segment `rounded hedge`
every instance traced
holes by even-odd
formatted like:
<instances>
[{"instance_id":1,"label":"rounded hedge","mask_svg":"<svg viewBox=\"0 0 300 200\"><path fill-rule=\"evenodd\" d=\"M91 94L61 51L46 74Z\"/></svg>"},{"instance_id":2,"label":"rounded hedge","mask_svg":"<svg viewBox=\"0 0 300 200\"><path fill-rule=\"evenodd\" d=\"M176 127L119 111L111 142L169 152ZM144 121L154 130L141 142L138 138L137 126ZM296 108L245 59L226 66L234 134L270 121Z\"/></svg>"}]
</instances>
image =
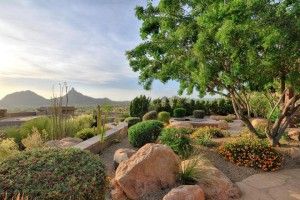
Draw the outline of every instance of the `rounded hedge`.
<instances>
[{"instance_id":1,"label":"rounded hedge","mask_svg":"<svg viewBox=\"0 0 300 200\"><path fill-rule=\"evenodd\" d=\"M4 194L7 193L7 198L10 199L18 194L23 194L30 199L37 199L35 200L48 199L58 200L65 199L97 199L101 200L105 199L106 181L105 168L99 157L88 152L77 149L66 149L62 150L54 149L41 149L39 150L25 151L7 159L4 162L0 163L0 194Z\"/></svg>"},{"instance_id":2,"label":"rounded hedge","mask_svg":"<svg viewBox=\"0 0 300 200\"><path fill-rule=\"evenodd\" d=\"M143 121L150 120L156 120L157 118L157 112L155 111L150 111L146 113L143 117Z\"/></svg>"},{"instance_id":3,"label":"rounded hedge","mask_svg":"<svg viewBox=\"0 0 300 200\"><path fill-rule=\"evenodd\" d=\"M135 147L140 147L146 144L147 143L155 142L159 135L164 125L163 124L163 123L157 120L148 120L136 124L128 129L128 137L130 144L134 146Z\"/></svg>"},{"instance_id":4,"label":"rounded hedge","mask_svg":"<svg viewBox=\"0 0 300 200\"><path fill-rule=\"evenodd\" d=\"M128 117L123 121L127 123L128 123L128 128L136 124L142 120L138 117Z\"/></svg>"},{"instance_id":5,"label":"rounded hedge","mask_svg":"<svg viewBox=\"0 0 300 200\"><path fill-rule=\"evenodd\" d=\"M205 114L205 111L203 110L194 110L193 113L194 118L202 118L200 119L204 118Z\"/></svg>"},{"instance_id":6,"label":"rounded hedge","mask_svg":"<svg viewBox=\"0 0 300 200\"><path fill-rule=\"evenodd\" d=\"M174 111L173 115L174 113L174 117L179 117L177 118L185 117L186 113L186 109L184 108L177 108L175 109L174 109L173 113Z\"/></svg>"},{"instance_id":7,"label":"rounded hedge","mask_svg":"<svg viewBox=\"0 0 300 200\"><path fill-rule=\"evenodd\" d=\"M159 112L158 116L158 120L164 122L165 123L169 123L170 117L170 113L165 111L161 111L163 112Z\"/></svg>"},{"instance_id":8,"label":"rounded hedge","mask_svg":"<svg viewBox=\"0 0 300 200\"><path fill-rule=\"evenodd\" d=\"M91 138L96 135L94 128L85 128L81 130L76 133L75 136L82 139L82 140L86 140L90 138Z\"/></svg>"}]
</instances>

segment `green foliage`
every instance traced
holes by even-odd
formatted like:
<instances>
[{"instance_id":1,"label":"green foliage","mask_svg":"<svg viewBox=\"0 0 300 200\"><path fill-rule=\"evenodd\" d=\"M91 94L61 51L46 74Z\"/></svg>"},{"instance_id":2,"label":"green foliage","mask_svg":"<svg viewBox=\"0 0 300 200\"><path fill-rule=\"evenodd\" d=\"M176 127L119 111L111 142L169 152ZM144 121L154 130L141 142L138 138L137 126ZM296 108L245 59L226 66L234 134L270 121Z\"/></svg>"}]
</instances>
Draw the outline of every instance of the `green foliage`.
<instances>
[{"instance_id":1,"label":"green foliage","mask_svg":"<svg viewBox=\"0 0 300 200\"><path fill-rule=\"evenodd\" d=\"M88 152L75 149L67 149L63 150L51 149L44 149L40 150L25 151L5 160L5 161L0 164L0 194L7 193L9 199L11 198L19 193L24 194L30 199L51 199L55 200L68 199L94 199L105 200L106 178L104 166L99 157Z\"/></svg>"},{"instance_id":2,"label":"green foliage","mask_svg":"<svg viewBox=\"0 0 300 200\"><path fill-rule=\"evenodd\" d=\"M176 108L176 110L175 108L173 112L174 116L174 117L181 118L181 117L185 117L186 115L186 109L182 108Z\"/></svg>"},{"instance_id":3,"label":"green foliage","mask_svg":"<svg viewBox=\"0 0 300 200\"><path fill-rule=\"evenodd\" d=\"M256 117L268 118L269 114L273 107L271 100L269 100L273 97L267 97L268 95L261 92L253 92L252 94L251 92L251 97L249 102L251 110L251 111L254 115Z\"/></svg>"},{"instance_id":4,"label":"green foliage","mask_svg":"<svg viewBox=\"0 0 300 200\"><path fill-rule=\"evenodd\" d=\"M199 161L196 157L195 159L188 160L183 162L184 164L181 165L181 169L179 175L179 180L182 184L187 185L193 185L197 183L200 179L201 177L201 173L198 166L199 165Z\"/></svg>"},{"instance_id":5,"label":"green foliage","mask_svg":"<svg viewBox=\"0 0 300 200\"><path fill-rule=\"evenodd\" d=\"M156 120L157 118L157 112L155 111L150 111L146 113L143 117L143 121L150 120Z\"/></svg>"},{"instance_id":6,"label":"green foliage","mask_svg":"<svg viewBox=\"0 0 300 200\"><path fill-rule=\"evenodd\" d=\"M76 133L75 135L77 138L81 138L82 140L86 140L95 136L96 134L97 136L95 129L93 128L85 128L81 130Z\"/></svg>"},{"instance_id":7,"label":"green foliage","mask_svg":"<svg viewBox=\"0 0 300 200\"><path fill-rule=\"evenodd\" d=\"M245 108L244 102L246 94L251 91L268 91L267 87L281 81L282 85L293 88L299 96L300 72L299 68L300 46L300 29L299 4L297 0L283 1L265 1L251 0L225 1L221 0L211 1L199 1L191 0L179 1L159 0L158 3L150 0L145 7L136 7L136 15L141 23L140 31L141 43L126 53L132 70L139 73L139 81L146 89L150 89L154 80L159 80L164 83L170 80L180 82L179 94L186 93L190 94L197 90L201 96L208 94L219 94L234 99L237 114L242 115L247 122L247 117L243 112ZM212 106L212 111L217 114L216 110Z\"/></svg>"},{"instance_id":8,"label":"green foliage","mask_svg":"<svg viewBox=\"0 0 300 200\"><path fill-rule=\"evenodd\" d=\"M193 148L192 147L190 139L188 135L189 133L190 135L190 130L186 129L184 129L178 128L180 129L174 128L164 128L160 136L159 137L159 141L163 144L164 144L168 146L177 154L183 157L187 157L191 152Z\"/></svg>"},{"instance_id":9,"label":"green foliage","mask_svg":"<svg viewBox=\"0 0 300 200\"><path fill-rule=\"evenodd\" d=\"M129 117L124 120L127 124L128 122L128 128L138 123L139 122L141 122L141 119L138 117Z\"/></svg>"},{"instance_id":10,"label":"green foliage","mask_svg":"<svg viewBox=\"0 0 300 200\"><path fill-rule=\"evenodd\" d=\"M164 107L163 109L162 100L163 99L158 98L153 100L152 100L150 105L151 109L156 111L157 113L163 111Z\"/></svg>"},{"instance_id":11,"label":"green foliage","mask_svg":"<svg viewBox=\"0 0 300 200\"><path fill-rule=\"evenodd\" d=\"M13 141L15 140L9 139L3 139L5 140L0 140L0 163L8 157L12 155L14 155L19 152L19 150L18 152L19 148L18 145Z\"/></svg>"},{"instance_id":12,"label":"green foliage","mask_svg":"<svg viewBox=\"0 0 300 200\"><path fill-rule=\"evenodd\" d=\"M46 131L48 134L52 133L51 125L52 123L49 117L40 117L33 119L26 122L21 125L20 128L19 132L22 138L23 139L27 137L32 131L33 128L36 128L38 132L42 133ZM48 138L50 137L46 135L42 135L42 138ZM43 131L44 129L45 131Z\"/></svg>"},{"instance_id":13,"label":"green foliage","mask_svg":"<svg viewBox=\"0 0 300 200\"><path fill-rule=\"evenodd\" d=\"M194 118L204 118L205 114L205 111L203 110L194 110L193 113Z\"/></svg>"},{"instance_id":14,"label":"green foliage","mask_svg":"<svg viewBox=\"0 0 300 200\"><path fill-rule=\"evenodd\" d=\"M168 124L170 119L170 113L165 111L161 111L163 112L158 113L158 120L160 121Z\"/></svg>"},{"instance_id":15,"label":"green foliage","mask_svg":"<svg viewBox=\"0 0 300 200\"><path fill-rule=\"evenodd\" d=\"M133 117L138 117L142 118L144 114L148 112L149 107L150 103L150 98L148 98L144 95L142 95L140 96L135 98L131 101L130 106L130 116Z\"/></svg>"},{"instance_id":16,"label":"green foliage","mask_svg":"<svg viewBox=\"0 0 300 200\"><path fill-rule=\"evenodd\" d=\"M161 132L161 131L163 127L164 126L162 122L155 120L148 120L136 124L132 126L128 129L128 137L130 144L134 146L135 147L140 147L146 144L147 143L155 142Z\"/></svg>"},{"instance_id":17,"label":"green foliage","mask_svg":"<svg viewBox=\"0 0 300 200\"><path fill-rule=\"evenodd\" d=\"M21 143L21 140L27 136L22 136L20 133L18 128L16 127L8 127L10 128L5 128L3 132L4 132L4 136L5 138L9 138L13 139L15 143L17 143L20 147Z\"/></svg>"},{"instance_id":18,"label":"green foliage","mask_svg":"<svg viewBox=\"0 0 300 200\"><path fill-rule=\"evenodd\" d=\"M34 148L39 148L43 147L44 143L44 142L41 135L39 131L34 127L32 130L32 132L24 139L22 139L22 143L26 149L27 150L36 149Z\"/></svg>"},{"instance_id":19,"label":"green foliage","mask_svg":"<svg viewBox=\"0 0 300 200\"><path fill-rule=\"evenodd\" d=\"M202 135L206 135L205 134L209 135L214 138L223 138L225 136L221 129L212 127L203 127L198 129L194 132L193 133L193 137L196 138Z\"/></svg>"},{"instance_id":20,"label":"green foliage","mask_svg":"<svg viewBox=\"0 0 300 200\"><path fill-rule=\"evenodd\" d=\"M283 158L281 154L271 147L269 145L267 141L252 136L246 135L226 143L219 148L220 154L224 156L228 160L240 166L244 166L248 167L259 168L265 171L273 171L278 170L281 166L283 162Z\"/></svg>"},{"instance_id":21,"label":"green foliage","mask_svg":"<svg viewBox=\"0 0 300 200\"><path fill-rule=\"evenodd\" d=\"M212 139L212 135L211 135L207 133L204 133L199 135L194 139L196 139L196 143L203 146L208 147L212 147L216 146L216 144Z\"/></svg>"}]
</instances>

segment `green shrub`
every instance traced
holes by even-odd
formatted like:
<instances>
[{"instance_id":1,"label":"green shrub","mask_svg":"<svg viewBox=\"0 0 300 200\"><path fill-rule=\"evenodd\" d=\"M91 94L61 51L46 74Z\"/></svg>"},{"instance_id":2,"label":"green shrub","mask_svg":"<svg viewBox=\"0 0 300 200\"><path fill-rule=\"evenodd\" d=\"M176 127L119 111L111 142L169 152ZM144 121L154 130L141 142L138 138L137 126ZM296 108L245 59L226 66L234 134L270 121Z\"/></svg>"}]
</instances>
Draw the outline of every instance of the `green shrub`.
<instances>
[{"instance_id":1,"label":"green shrub","mask_svg":"<svg viewBox=\"0 0 300 200\"><path fill-rule=\"evenodd\" d=\"M174 109L173 113L174 111L174 117L181 118L181 117L185 117L186 115L186 109L182 108L178 108Z\"/></svg>"},{"instance_id":2,"label":"green shrub","mask_svg":"<svg viewBox=\"0 0 300 200\"><path fill-rule=\"evenodd\" d=\"M144 120L142 121L151 120L156 120L157 118L157 112L155 111L150 111L148 112L144 115L142 119Z\"/></svg>"},{"instance_id":3,"label":"green shrub","mask_svg":"<svg viewBox=\"0 0 300 200\"><path fill-rule=\"evenodd\" d=\"M187 185L193 185L197 183L200 179L201 177L201 173L198 166L199 165L199 161L198 158L194 158L196 159L187 160L182 162L181 167L181 169L179 173L179 180L182 184Z\"/></svg>"},{"instance_id":4,"label":"green shrub","mask_svg":"<svg viewBox=\"0 0 300 200\"><path fill-rule=\"evenodd\" d=\"M186 157L191 154L192 148L190 137L187 135L190 134L190 130L189 129L179 128L180 129L174 128L164 128L160 136L159 135L159 140L161 143L166 145L170 147L174 152L183 157Z\"/></svg>"},{"instance_id":5,"label":"green shrub","mask_svg":"<svg viewBox=\"0 0 300 200\"><path fill-rule=\"evenodd\" d=\"M193 138L196 138L206 134L211 136L213 138L223 138L225 136L221 129L212 127L204 127L197 129L193 134Z\"/></svg>"},{"instance_id":6,"label":"green shrub","mask_svg":"<svg viewBox=\"0 0 300 200\"><path fill-rule=\"evenodd\" d=\"M129 117L124 120L127 124L128 122L128 128L142 121L141 120L139 117Z\"/></svg>"},{"instance_id":7,"label":"green shrub","mask_svg":"<svg viewBox=\"0 0 300 200\"><path fill-rule=\"evenodd\" d=\"M194 110L193 113L194 118L204 118L205 114L205 111L203 110Z\"/></svg>"},{"instance_id":8,"label":"green shrub","mask_svg":"<svg viewBox=\"0 0 300 200\"><path fill-rule=\"evenodd\" d=\"M82 140L86 140L95 136L96 134L95 130L93 129L95 128L85 128L81 130L76 133L75 135L77 138L81 138Z\"/></svg>"},{"instance_id":9,"label":"green shrub","mask_svg":"<svg viewBox=\"0 0 300 200\"><path fill-rule=\"evenodd\" d=\"M148 112L149 107L151 99L146 97L145 95L141 95L141 96L135 98L131 101L130 106L130 116L135 117L137 117L142 118L144 114Z\"/></svg>"},{"instance_id":10,"label":"green shrub","mask_svg":"<svg viewBox=\"0 0 300 200\"><path fill-rule=\"evenodd\" d=\"M9 199L18 194L25 194L30 199L34 199L38 200L47 199L59 200L64 199L94 199L105 200L106 178L104 166L99 157L88 152L77 149L66 149L62 150L54 149L42 149L40 150L25 151L7 159L0 164L0 195L7 193Z\"/></svg>"},{"instance_id":11,"label":"green shrub","mask_svg":"<svg viewBox=\"0 0 300 200\"><path fill-rule=\"evenodd\" d=\"M14 140L14 142L18 144L19 146L22 145L21 142L21 140L25 138L27 136L24 136L20 134L20 130L18 128L14 127L8 127L10 128L5 128L3 132L4 132L4 137L6 138L10 138Z\"/></svg>"},{"instance_id":12,"label":"green shrub","mask_svg":"<svg viewBox=\"0 0 300 200\"><path fill-rule=\"evenodd\" d=\"M52 132L51 127L51 123L52 125L51 119L47 117L39 117L28 121L24 123L20 126L20 132L22 139L26 138L31 132L34 127L41 133L45 130L44 132L49 134ZM50 136L48 135L49 136L42 135L42 138L46 138Z\"/></svg>"},{"instance_id":13,"label":"green shrub","mask_svg":"<svg viewBox=\"0 0 300 200\"><path fill-rule=\"evenodd\" d=\"M163 111L159 113L158 116L158 120L168 124L170 119L170 113L165 111Z\"/></svg>"},{"instance_id":14,"label":"green shrub","mask_svg":"<svg viewBox=\"0 0 300 200\"><path fill-rule=\"evenodd\" d=\"M196 143L203 146L210 147L216 146L216 143L212 140L212 136L210 134L206 133L200 135L196 138L194 139L196 139Z\"/></svg>"},{"instance_id":15,"label":"green shrub","mask_svg":"<svg viewBox=\"0 0 300 200\"><path fill-rule=\"evenodd\" d=\"M244 136L226 143L219 148L219 153L224 156L227 160L240 166L244 166L248 167L259 168L265 171L273 171L278 170L281 166L283 162L283 158L281 154L276 151L276 150L269 146L268 142L265 140L259 139L253 136Z\"/></svg>"},{"instance_id":16,"label":"green shrub","mask_svg":"<svg viewBox=\"0 0 300 200\"><path fill-rule=\"evenodd\" d=\"M8 157L15 154L19 152L18 150L19 148L17 144L15 143L13 139L3 139L5 140L0 140L0 163ZM0 190L1 192L1 188Z\"/></svg>"},{"instance_id":17,"label":"green shrub","mask_svg":"<svg viewBox=\"0 0 300 200\"><path fill-rule=\"evenodd\" d=\"M155 142L161 131L163 127L164 126L162 122L155 120L148 120L136 124L130 127L128 131L128 138L130 143L135 147L140 147L146 144L147 143Z\"/></svg>"}]
</instances>

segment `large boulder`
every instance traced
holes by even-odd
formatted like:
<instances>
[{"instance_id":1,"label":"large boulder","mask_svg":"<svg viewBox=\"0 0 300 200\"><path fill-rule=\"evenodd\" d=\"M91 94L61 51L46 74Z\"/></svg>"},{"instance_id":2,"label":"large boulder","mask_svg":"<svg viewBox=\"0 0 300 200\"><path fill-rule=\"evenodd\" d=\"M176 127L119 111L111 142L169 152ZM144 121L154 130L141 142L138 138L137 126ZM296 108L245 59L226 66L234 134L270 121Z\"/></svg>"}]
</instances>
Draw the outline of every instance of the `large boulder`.
<instances>
[{"instance_id":1,"label":"large boulder","mask_svg":"<svg viewBox=\"0 0 300 200\"><path fill-rule=\"evenodd\" d=\"M136 154L136 151L132 149L126 148L123 148L116 150L114 154L114 165L115 169L117 168L120 163L124 161L129 159L135 152Z\"/></svg>"},{"instance_id":2,"label":"large boulder","mask_svg":"<svg viewBox=\"0 0 300 200\"><path fill-rule=\"evenodd\" d=\"M295 140L300 141L300 128L291 128L289 129L288 130L288 135L291 139Z\"/></svg>"},{"instance_id":3,"label":"large boulder","mask_svg":"<svg viewBox=\"0 0 300 200\"><path fill-rule=\"evenodd\" d=\"M116 171L114 189L112 192L113 194L117 188L119 194L121 190L129 199L138 199L147 194L149 194L158 190L169 187L175 184L176 180L176 177L179 172L180 166L180 160L176 154L168 147L164 145L160 144L148 143L141 148L127 160L121 162Z\"/></svg>"},{"instance_id":4,"label":"large boulder","mask_svg":"<svg viewBox=\"0 0 300 200\"><path fill-rule=\"evenodd\" d=\"M181 186L180 186L171 190L166 196L164 196L163 200L205 200L204 192L203 191L201 187L197 185L183 185Z\"/></svg>"},{"instance_id":5,"label":"large boulder","mask_svg":"<svg viewBox=\"0 0 300 200\"><path fill-rule=\"evenodd\" d=\"M259 118L256 118L252 119L251 123L255 129L257 129L261 131L265 131L265 130L268 126L268 121L267 119ZM271 126L272 124L270 123L269 125Z\"/></svg>"},{"instance_id":6,"label":"large boulder","mask_svg":"<svg viewBox=\"0 0 300 200\"><path fill-rule=\"evenodd\" d=\"M201 159L197 160L197 168L200 173L204 175L199 180L198 184L203 190L205 194L206 199L211 200L229 200L238 199L240 196L240 192L237 186L234 184L232 182L227 176L218 169L212 165L209 161L205 160L199 160ZM182 167L189 165L189 162L196 162L193 160L186 160L181 163Z\"/></svg>"}]
</instances>

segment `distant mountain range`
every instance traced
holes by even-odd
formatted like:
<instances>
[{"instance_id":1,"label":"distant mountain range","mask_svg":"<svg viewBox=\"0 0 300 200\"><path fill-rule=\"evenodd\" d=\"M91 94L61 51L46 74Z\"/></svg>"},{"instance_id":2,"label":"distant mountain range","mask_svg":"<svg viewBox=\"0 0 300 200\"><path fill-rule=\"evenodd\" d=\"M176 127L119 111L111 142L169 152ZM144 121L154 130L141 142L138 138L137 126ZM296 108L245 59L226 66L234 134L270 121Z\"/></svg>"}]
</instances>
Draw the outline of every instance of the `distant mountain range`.
<instances>
[{"instance_id":1,"label":"distant mountain range","mask_svg":"<svg viewBox=\"0 0 300 200\"><path fill-rule=\"evenodd\" d=\"M27 91L22 91L13 93L6 96L2 99L0 101L0 108L10 108L8 109L15 108L35 108L43 106L47 106L51 105L51 100L43 97L29 90L25 90ZM115 101L111 100L108 98L95 98L84 95L78 92L73 88L68 92L68 105L71 106L82 107L89 106L93 106L106 104L115 105L126 105L130 102L126 101Z\"/></svg>"}]
</instances>

